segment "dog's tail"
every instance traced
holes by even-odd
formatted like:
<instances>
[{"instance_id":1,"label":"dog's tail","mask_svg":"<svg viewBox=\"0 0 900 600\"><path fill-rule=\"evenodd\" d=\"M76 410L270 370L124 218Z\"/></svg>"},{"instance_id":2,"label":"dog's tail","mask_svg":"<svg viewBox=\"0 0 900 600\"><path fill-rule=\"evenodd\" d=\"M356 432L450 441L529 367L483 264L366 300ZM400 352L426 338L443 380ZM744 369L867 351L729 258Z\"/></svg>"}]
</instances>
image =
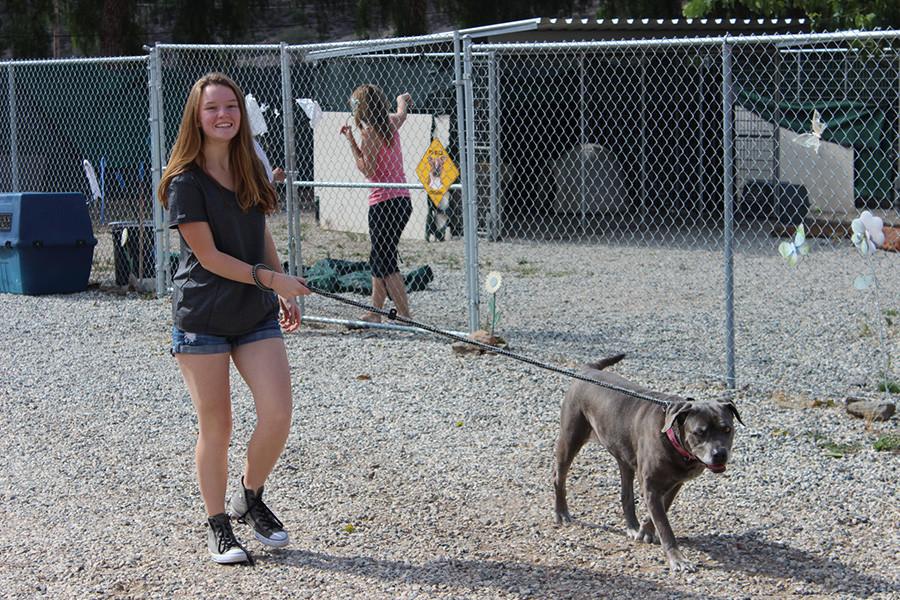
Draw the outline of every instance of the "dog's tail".
<instances>
[{"instance_id":1,"label":"dog's tail","mask_svg":"<svg viewBox=\"0 0 900 600\"><path fill-rule=\"evenodd\" d=\"M619 362L626 357L626 353L622 353L612 356L608 357L592 363L587 363L586 366L593 369L602 370Z\"/></svg>"}]
</instances>

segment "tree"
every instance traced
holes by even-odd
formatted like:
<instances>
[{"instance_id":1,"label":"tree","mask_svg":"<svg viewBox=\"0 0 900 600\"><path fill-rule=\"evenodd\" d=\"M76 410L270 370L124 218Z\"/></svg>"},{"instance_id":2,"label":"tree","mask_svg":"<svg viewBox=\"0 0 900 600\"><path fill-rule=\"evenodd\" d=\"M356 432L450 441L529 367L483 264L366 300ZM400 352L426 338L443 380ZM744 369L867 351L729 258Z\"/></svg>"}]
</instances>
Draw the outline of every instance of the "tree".
<instances>
[{"instance_id":1,"label":"tree","mask_svg":"<svg viewBox=\"0 0 900 600\"><path fill-rule=\"evenodd\" d=\"M141 53L141 30L135 20L136 8L136 0L70 0L67 9L67 20L72 38L72 45L85 55L99 54L109 56L132 55Z\"/></svg>"},{"instance_id":2,"label":"tree","mask_svg":"<svg viewBox=\"0 0 900 600\"><path fill-rule=\"evenodd\" d=\"M895 0L689 0L684 7L684 17L763 17L767 18L784 17L805 17L810 20L814 29L819 30L890 28L896 28L900 22L900 3Z\"/></svg>"},{"instance_id":3,"label":"tree","mask_svg":"<svg viewBox=\"0 0 900 600\"><path fill-rule=\"evenodd\" d=\"M457 24L462 28L474 27L537 17L570 17L584 10L593 3L587 0L507 0L500 2L486 2L482 0L437 0L449 13L455 16Z\"/></svg>"},{"instance_id":4,"label":"tree","mask_svg":"<svg viewBox=\"0 0 900 600\"><path fill-rule=\"evenodd\" d=\"M618 18L680 18L682 14L682 0L638 0L634 1L618 0L603 0L597 10L597 18L609 19Z\"/></svg>"},{"instance_id":5,"label":"tree","mask_svg":"<svg viewBox=\"0 0 900 600\"><path fill-rule=\"evenodd\" d=\"M7 18L2 27L4 46L9 47L14 58L42 58L50 56L51 45L50 27L54 8L52 0L4 0L4 7Z\"/></svg>"}]
</instances>

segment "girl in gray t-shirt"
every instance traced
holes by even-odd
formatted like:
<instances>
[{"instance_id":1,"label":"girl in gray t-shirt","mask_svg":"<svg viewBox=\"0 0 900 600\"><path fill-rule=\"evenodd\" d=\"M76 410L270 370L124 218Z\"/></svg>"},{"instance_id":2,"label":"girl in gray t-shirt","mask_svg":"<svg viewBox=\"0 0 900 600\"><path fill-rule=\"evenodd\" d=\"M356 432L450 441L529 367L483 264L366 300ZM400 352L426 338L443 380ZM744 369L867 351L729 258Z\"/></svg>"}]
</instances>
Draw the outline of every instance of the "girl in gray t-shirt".
<instances>
[{"instance_id":1,"label":"girl in gray t-shirt","mask_svg":"<svg viewBox=\"0 0 900 600\"><path fill-rule=\"evenodd\" d=\"M169 226L179 232L181 247L179 265L173 277L173 350L200 421L195 455L199 485L207 513L207 544L212 559L219 563L254 562L250 553L237 539L231 527L231 518L252 526L257 540L270 547L283 547L290 542L284 526L262 500L264 484L284 448L291 424L292 398L290 371L282 333L298 330L301 316L295 296L309 294L303 279L284 274L265 217L277 208L277 196L254 149L241 89L226 75L211 73L196 81L186 103L179 132L158 191L160 202L170 210ZM228 447L232 430L229 365L233 362L253 394L258 421L249 442L243 476L226 505Z\"/></svg>"}]
</instances>

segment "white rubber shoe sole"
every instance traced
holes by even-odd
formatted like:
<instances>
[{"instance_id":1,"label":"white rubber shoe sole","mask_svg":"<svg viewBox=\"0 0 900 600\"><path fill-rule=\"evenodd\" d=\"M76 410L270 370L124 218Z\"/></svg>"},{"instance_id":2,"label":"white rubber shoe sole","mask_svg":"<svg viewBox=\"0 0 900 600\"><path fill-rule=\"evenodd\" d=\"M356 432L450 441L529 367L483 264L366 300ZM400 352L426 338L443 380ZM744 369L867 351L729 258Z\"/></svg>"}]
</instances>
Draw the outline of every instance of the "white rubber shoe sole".
<instances>
[{"instance_id":1,"label":"white rubber shoe sole","mask_svg":"<svg viewBox=\"0 0 900 600\"><path fill-rule=\"evenodd\" d=\"M279 548L287 546L290 542L289 535L285 532L277 532L271 538L267 538L258 532L254 532L257 540L264 545L273 548Z\"/></svg>"},{"instance_id":2,"label":"white rubber shoe sole","mask_svg":"<svg viewBox=\"0 0 900 600\"><path fill-rule=\"evenodd\" d=\"M230 564L246 562L248 561L247 555L241 548L232 548L225 553L219 554L209 553L213 561L219 564Z\"/></svg>"}]
</instances>

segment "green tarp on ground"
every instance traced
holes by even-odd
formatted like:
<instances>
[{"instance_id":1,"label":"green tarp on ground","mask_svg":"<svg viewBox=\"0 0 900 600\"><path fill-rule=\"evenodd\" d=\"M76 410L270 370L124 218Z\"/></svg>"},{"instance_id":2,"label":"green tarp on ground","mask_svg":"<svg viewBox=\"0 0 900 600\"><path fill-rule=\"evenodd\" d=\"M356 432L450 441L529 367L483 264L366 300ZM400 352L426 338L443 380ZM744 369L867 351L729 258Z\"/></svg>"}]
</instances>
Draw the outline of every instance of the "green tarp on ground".
<instances>
[{"instance_id":1,"label":"green tarp on ground","mask_svg":"<svg viewBox=\"0 0 900 600\"><path fill-rule=\"evenodd\" d=\"M372 273L367 261L351 261L327 258L318 261L311 266L304 269L304 277L311 286L332 293L356 293L370 296L372 292ZM404 276L405 285L408 292L423 291L434 278L432 269L427 264L412 270Z\"/></svg>"},{"instance_id":2,"label":"green tarp on ground","mask_svg":"<svg viewBox=\"0 0 900 600\"><path fill-rule=\"evenodd\" d=\"M767 121L799 133L810 132L813 111L818 110L822 121L827 125L822 134L822 140L854 149L854 197L881 203L891 201L896 157L896 130L886 118L883 110L856 101L828 101L799 103L777 102L771 97L741 90L738 94L738 103Z\"/></svg>"}]
</instances>

